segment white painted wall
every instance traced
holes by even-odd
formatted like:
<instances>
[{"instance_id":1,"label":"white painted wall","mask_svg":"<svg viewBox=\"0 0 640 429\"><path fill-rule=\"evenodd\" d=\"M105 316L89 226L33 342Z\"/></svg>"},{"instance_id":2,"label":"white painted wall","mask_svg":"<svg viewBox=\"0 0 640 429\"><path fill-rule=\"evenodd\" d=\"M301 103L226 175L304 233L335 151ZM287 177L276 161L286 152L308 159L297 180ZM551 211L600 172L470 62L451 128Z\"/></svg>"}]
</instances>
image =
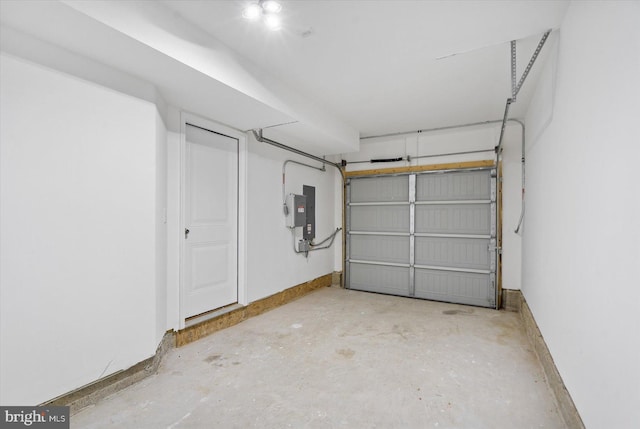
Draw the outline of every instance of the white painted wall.
<instances>
[{"instance_id":1,"label":"white painted wall","mask_svg":"<svg viewBox=\"0 0 640 429\"><path fill-rule=\"evenodd\" d=\"M38 38L14 29L5 25L0 25L0 49L4 52L80 78L131 96L155 103L162 116L166 116L166 104L154 86L136 76L108 66L85 56L80 55L73 51L54 44L46 38ZM35 7L56 7L56 2L30 2L29 5ZM39 12L33 11L34 14L50 21L49 11L45 9ZM7 17L5 6L15 5L20 2L2 2L3 17ZM60 21L55 24L61 26Z\"/></svg>"},{"instance_id":2,"label":"white painted wall","mask_svg":"<svg viewBox=\"0 0 640 429\"><path fill-rule=\"evenodd\" d=\"M246 222L246 247L239 249L247 254L246 274L247 304L283 290L333 272L335 263L341 270L340 256L336 256L335 252L341 253L341 238L339 234L332 248L309 253L309 258L294 253L290 229L285 227L285 219L282 208L282 167L285 160L289 159L320 166L313 161L256 141L251 134L247 134L248 144L247 172L246 177L248 191L246 196L247 216L242 222ZM167 287L168 291L167 310L169 328L178 330L180 326L179 306L180 292L179 275L180 217L180 133L168 132L168 236ZM328 167L326 173L293 164L287 164L287 192L302 193L303 184L316 186L316 199L317 241L326 237L337 227L341 227L340 220L336 218L336 205L335 198L339 173L332 167ZM179 115L178 110L168 115L171 123L174 116Z\"/></svg>"},{"instance_id":3,"label":"white painted wall","mask_svg":"<svg viewBox=\"0 0 640 429\"><path fill-rule=\"evenodd\" d=\"M330 273L334 272L334 251L341 248L340 242L336 241L333 248L311 252L308 258L294 252L291 232L285 225L282 200L282 172L283 162L288 159L320 166L320 164L308 159L257 141L250 135L248 147L249 153L248 161L247 242L247 282L249 302L271 295L285 289ZM327 167L326 173L289 163L286 172L286 192L301 194L303 185L316 186L316 232L317 242L331 234L340 224L336 224L334 211L335 197L335 177L337 170L332 167Z\"/></svg>"},{"instance_id":4,"label":"white painted wall","mask_svg":"<svg viewBox=\"0 0 640 429\"><path fill-rule=\"evenodd\" d=\"M155 162L154 167L156 176L155 187L155 270L156 320L155 343L159 344L168 328L167 310L168 290L167 286L168 274L167 268L168 256L167 248L168 243L167 224L168 208L167 204L168 194L168 133L161 115L156 110L155 121Z\"/></svg>"},{"instance_id":5,"label":"white painted wall","mask_svg":"<svg viewBox=\"0 0 640 429\"><path fill-rule=\"evenodd\" d=\"M640 419L640 311L640 283L637 275L640 264L640 195L637 164L640 157L640 136L637 125L640 110L640 2L572 2L561 27L558 57L549 63L527 117L530 134L527 147L527 204L523 249L523 292L567 387L587 428L636 428Z\"/></svg>"},{"instance_id":6,"label":"white painted wall","mask_svg":"<svg viewBox=\"0 0 640 429\"><path fill-rule=\"evenodd\" d=\"M0 330L0 401L3 405L34 404L46 401L141 361L154 354L164 324L160 313L156 319L156 306L161 304L162 274L156 271L156 264L162 263L163 225L157 225L163 202L158 189L164 174L161 170L163 127L154 104L3 54L0 58L1 121L0 126L1 179Z\"/></svg>"},{"instance_id":7,"label":"white painted wall","mask_svg":"<svg viewBox=\"0 0 640 429\"><path fill-rule=\"evenodd\" d=\"M271 125L293 122L299 122L298 127L292 127L290 132L295 136L305 130L305 138L297 142L297 146L327 150L331 153L358 148L358 130L340 120L317 102L311 104L301 91L291 88L277 77L257 68L253 62L244 58L210 35L159 2L94 2L63 0L62 3L144 45L148 45L165 57L174 59L208 77L205 83L207 87L213 83L233 89L244 96L225 98L230 102L217 113L225 117L228 122L241 123L238 118L248 118L250 105L239 106L247 96L280 113ZM257 127L257 118L253 118L254 125L242 126L245 130ZM175 82L185 79L175 79L170 92L181 92L174 86ZM47 21L40 26L47 26ZM18 9L25 8L21 4ZM298 129L304 124L303 130Z\"/></svg>"},{"instance_id":8,"label":"white painted wall","mask_svg":"<svg viewBox=\"0 0 640 429\"><path fill-rule=\"evenodd\" d=\"M500 124L494 124L475 127L433 132L415 133L396 136L362 140L359 152L342 155L348 162L384 158L411 157L488 149L487 152L472 154L440 156L412 160L410 164L406 162L347 164L347 171L354 171L372 169L448 163L495 159L494 148L499 142ZM520 215L521 197L521 126L510 121L505 133L503 145L503 266L502 271L503 289L520 289L520 272L521 250L520 236L514 233Z\"/></svg>"},{"instance_id":9,"label":"white painted wall","mask_svg":"<svg viewBox=\"0 0 640 429\"><path fill-rule=\"evenodd\" d=\"M169 131L167 137L167 175L168 179L167 186L167 276L167 329L179 330L180 326L180 243L183 236L180 230L180 143L180 132ZM179 131L179 119L176 119L176 126ZM175 112L170 117L175 116L179 117L179 113Z\"/></svg>"}]
</instances>

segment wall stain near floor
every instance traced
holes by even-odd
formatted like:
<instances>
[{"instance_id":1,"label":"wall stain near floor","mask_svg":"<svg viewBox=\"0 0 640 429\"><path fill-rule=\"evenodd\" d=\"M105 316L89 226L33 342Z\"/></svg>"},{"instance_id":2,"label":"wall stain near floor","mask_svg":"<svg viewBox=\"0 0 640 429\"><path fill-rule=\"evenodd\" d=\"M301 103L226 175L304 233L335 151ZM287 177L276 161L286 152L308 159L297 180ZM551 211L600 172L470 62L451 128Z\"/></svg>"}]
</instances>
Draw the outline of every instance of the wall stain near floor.
<instances>
[{"instance_id":1,"label":"wall stain near floor","mask_svg":"<svg viewBox=\"0 0 640 429\"><path fill-rule=\"evenodd\" d=\"M351 358L355 355L355 351L351 349L347 348L348 349L340 349L336 351L339 354L347 358Z\"/></svg>"}]
</instances>

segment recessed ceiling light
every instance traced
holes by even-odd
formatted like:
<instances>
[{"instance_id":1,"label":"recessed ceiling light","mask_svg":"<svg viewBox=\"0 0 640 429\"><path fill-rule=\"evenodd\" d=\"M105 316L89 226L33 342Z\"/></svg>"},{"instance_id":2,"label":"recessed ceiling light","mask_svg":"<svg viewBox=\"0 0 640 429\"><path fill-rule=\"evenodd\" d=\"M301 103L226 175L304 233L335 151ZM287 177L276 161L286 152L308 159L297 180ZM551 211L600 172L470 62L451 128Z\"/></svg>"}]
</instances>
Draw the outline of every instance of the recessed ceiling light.
<instances>
[{"instance_id":1,"label":"recessed ceiling light","mask_svg":"<svg viewBox=\"0 0 640 429\"><path fill-rule=\"evenodd\" d=\"M280 12L282 8L281 4L277 1L273 0L267 0L262 2L262 8L267 12L272 13L276 13Z\"/></svg>"},{"instance_id":2,"label":"recessed ceiling light","mask_svg":"<svg viewBox=\"0 0 640 429\"><path fill-rule=\"evenodd\" d=\"M242 16L246 19L254 21L262 19L266 26L271 30L277 30L281 29L281 20L277 14L281 11L282 7L278 1L272 0L258 0L260 1L250 3L243 9Z\"/></svg>"},{"instance_id":3,"label":"recessed ceiling light","mask_svg":"<svg viewBox=\"0 0 640 429\"><path fill-rule=\"evenodd\" d=\"M262 14L262 7L257 3L251 3L243 10L242 15L245 19L253 20L257 20Z\"/></svg>"},{"instance_id":4,"label":"recessed ceiling light","mask_svg":"<svg viewBox=\"0 0 640 429\"><path fill-rule=\"evenodd\" d=\"M281 23L280 19L277 15L269 14L264 17L264 19L265 25L271 30L277 30L281 29Z\"/></svg>"}]
</instances>

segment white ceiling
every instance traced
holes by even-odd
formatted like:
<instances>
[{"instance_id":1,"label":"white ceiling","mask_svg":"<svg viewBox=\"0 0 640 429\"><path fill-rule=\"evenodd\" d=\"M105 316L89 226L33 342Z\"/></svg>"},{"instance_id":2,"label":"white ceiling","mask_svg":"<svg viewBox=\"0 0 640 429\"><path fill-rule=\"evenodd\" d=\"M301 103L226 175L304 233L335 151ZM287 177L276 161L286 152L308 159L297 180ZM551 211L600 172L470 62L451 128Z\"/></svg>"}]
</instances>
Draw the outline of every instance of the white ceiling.
<instances>
[{"instance_id":1,"label":"white ceiling","mask_svg":"<svg viewBox=\"0 0 640 429\"><path fill-rule=\"evenodd\" d=\"M283 30L271 32L258 23L246 21L240 15L247 1L165 0L164 4L267 72L285 81L288 85L334 113L365 136L496 119L502 117L505 101L511 94L509 41L518 40L518 78L545 30L559 27L568 1L328 1L282 1ZM540 68L538 63L511 110L513 118L524 116Z\"/></svg>"},{"instance_id":2,"label":"white ceiling","mask_svg":"<svg viewBox=\"0 0 640 429\"><path fill-rule=\"evenodd\" d=\"M265 135L319 155L358 151L358 137L501 119L505 102L510 95L510 40L518 40L518 76L522 73L543 32L560 26L568 1L390 1L309 0L283 1L283 30L272 33L258 23L243 20L240 13L249 0L83 1L74 0L20 1L0 0L1 50L96 80L106 79L99 71L90 76L85 58L110 67L153 85L164 100L179 109L189 111L242 130L265 128ZM511 117L524 117L541 67L550 49L544 50L512 108ZM64 59L75 54L80 60Z\"/></svg>"}]
</instances>

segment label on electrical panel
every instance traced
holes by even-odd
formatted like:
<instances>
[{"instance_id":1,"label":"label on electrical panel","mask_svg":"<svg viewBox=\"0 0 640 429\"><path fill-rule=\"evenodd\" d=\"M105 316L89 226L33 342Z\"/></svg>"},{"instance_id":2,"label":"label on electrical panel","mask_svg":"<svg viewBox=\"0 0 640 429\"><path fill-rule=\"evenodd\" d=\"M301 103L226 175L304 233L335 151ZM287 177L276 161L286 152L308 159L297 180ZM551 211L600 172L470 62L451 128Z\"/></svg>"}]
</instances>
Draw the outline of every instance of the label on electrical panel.
<instances>
[{"instance_id":1,"label":"label on electrical panel","mask_svg":"<svg viewBox=\"0 0 640 429\"><path fill-rule=\"evenodd\" d=\"M297 210L299 214L300 213L304 213L305 211L304 206L299 206Z\"/></svg>"}]
</instances>

